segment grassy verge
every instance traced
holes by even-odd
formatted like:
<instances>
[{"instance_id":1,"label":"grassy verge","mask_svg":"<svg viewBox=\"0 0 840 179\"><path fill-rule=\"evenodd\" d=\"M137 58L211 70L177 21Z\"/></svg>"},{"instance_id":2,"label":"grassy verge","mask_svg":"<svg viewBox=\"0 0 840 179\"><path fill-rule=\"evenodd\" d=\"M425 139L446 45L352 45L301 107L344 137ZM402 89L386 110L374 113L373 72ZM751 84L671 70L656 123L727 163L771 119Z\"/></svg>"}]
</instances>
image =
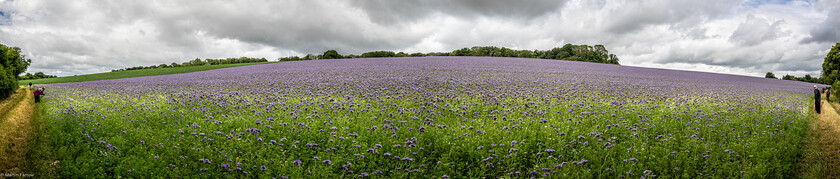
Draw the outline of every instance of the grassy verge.
<instances>
[{"instance_id":1,"label":"grassy verge","mask_svg":"<svg viewBox=\"0 0 840 179\"><path fill-rule=\"evenodd\" d=\"M809 125L807 135L804 142L803 149L803 157L800 163L800 173L799 178L806 178L813 179L826 178L828 173L826 159L828 156L821 146L823 145L820 140L822 136L820 131L819 124L820 122L816 115L812 112L811 116L813 117Z\"/></svg>"},{"instance_id":2,"label":"grassy verge","mask_svg":"<svg viewBox=\"0 0 840 179\"><path fill-rule=\"evenodd\" d=\"M0 100L0 118L5 118L5 115L17 104L22 100L24 95L25 97L25 93L21 93L20 91L24 91L19 88L19 89L15 90L18 91L7 98L2 100Z\"/></svg>"},{"instance_id":3,"label":"grassy verge","mask_svg":"<svg viewBox=\"0 0 840 179\"><path fill-rule=\"evenodd\" d=\"M0 117L0 162L0 173L18 173L23 171L25 158L24 154L30 143L24 140L30 130L29 125L29 119L32 112L31 104L32 102L31 95L27 95L27 88L19 88L11 98L4 102L4 106L9 106L4 108Z\"/></svg>"},{"instance_id":4,"label":"grassy verge","mask_svg":"<svg viewBox=\"0 0 840 179\"><path fill-rule=\"evenodd\" d=\"M31 145L29 149L26 152L26 163L23 172L33 174L39 178L57 178L56 171L56 166L59 161L54 159L55 157L53 156L49 146L50 144L49 135L46 130L46 126L41 114L44 112L40 106L36 104L30 124L30 135L27 139Z\"/></svg>"},{"instance_id":5,"label":"grassy verge","mask_svg":"<svg viewBox=\"0 0 840 179\"><path fill-rule=\"evenodd\" d=\"M148 76L165 75L210 70L233 67L262 64L273 63L276 62L261 62L257 63L250 63L228 64L216 65L194 66L185 67L165 68L134 70L101 73L93 74L52 78L29 80L23 80L19 81L19 84L24 85L28 85L30 82L34 85L39 84L62 83L90 81L125 78Z\"/></svg>"}]
</instances>

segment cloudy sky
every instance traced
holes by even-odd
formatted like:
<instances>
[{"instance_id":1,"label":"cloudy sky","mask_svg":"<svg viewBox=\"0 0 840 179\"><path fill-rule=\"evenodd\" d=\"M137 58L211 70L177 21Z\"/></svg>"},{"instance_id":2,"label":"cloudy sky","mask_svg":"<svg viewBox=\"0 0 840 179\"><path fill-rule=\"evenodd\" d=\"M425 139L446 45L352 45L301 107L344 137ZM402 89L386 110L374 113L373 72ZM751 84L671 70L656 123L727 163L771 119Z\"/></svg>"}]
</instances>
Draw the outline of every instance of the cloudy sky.
<instances>
[{"instance_id":1,"label":"cloudy sky","mask_svg":"<svg viewBox=\"0 0 840 179\"><path fill-rule=\"evenodd\" d=\"M437 52L475 46L498 46L516 49L548 49L566 44L604 44L610 52L618 55L623 65L676 69L759 76L769 71L781 75L819 75L823 58L831 47L840 40L840 0L746 0L540 0L518 1L488 0L322 0L180 0L176 1L140 0L100 1L78 0L0 0L0 44L20 47L33 62L28 72L42 72L62 76L103 72L127 67L186 61L193 58L262 57L273 60L279 57L318 53L335 48L340 54L359 54L363 52L381 50L412 52Z\"/></svg>"}]
</instances>

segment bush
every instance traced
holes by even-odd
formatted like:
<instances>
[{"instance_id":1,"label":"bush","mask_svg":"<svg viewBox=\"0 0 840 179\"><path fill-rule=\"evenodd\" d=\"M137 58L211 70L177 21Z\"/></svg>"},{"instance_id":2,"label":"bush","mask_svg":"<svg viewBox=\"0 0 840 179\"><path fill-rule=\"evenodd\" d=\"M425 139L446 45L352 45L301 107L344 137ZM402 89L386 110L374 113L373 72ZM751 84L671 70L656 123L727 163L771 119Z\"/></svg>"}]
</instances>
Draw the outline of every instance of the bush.
<instances>
[{"instance_id":1,"label":"bush","mask_svg":"<svg viewBox=\"0 0 840 179\"><path fill-rule=\"evenodd\" d=\"M10 74L10 71L8 71L2 66L0 66L0 99L4 99L8 97L16 91L17 89L18 82L16 78Z\"/></svg>"},{"instance_id":2,"label":"bush","mask_svg":"<svg viewBox=\"0 0 840 179\"><path fill-rule=\"evenodd\" d=\"M27 67L31 64L31 60L25 58L25 56L21 54L21 49L17 47L10 47L0 44L0 99L4 99L11 95L18 87L18 83L17 76L25 71L26 71Z\"/></svg>"}]
</instances>

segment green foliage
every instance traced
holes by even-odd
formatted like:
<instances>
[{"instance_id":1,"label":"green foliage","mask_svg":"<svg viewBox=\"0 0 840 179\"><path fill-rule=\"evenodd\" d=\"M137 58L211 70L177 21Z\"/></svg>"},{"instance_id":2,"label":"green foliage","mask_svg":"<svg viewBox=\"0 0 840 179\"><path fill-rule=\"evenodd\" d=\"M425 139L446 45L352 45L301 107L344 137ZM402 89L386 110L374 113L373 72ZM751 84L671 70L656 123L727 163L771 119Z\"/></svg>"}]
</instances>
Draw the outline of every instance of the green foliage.
<instances>
[{"instance_id":1,"label":"green foliage","mask_svg":"<svg viewBox=\"0 0 840 179\"><path fill-rule=\"evenodd\" d=\"M409 54L403 52L379 51L365 52L358 56L351 54L343 57L334 50L328 50L322 55L315 56L310 54L303 57L293 56L278 58L277 61L294 61L324 59L349 58L373 58L396 57L410 57L433 56L477 56L500 57L534 58L579 61L613 64L619 64L619 60L617 56L608 52L605 46L601 45L590 46L586 45L579 45L567 44L562 47L544 51L538 50L515 50L503 47L487 46L477 46L469 48L463 48L448 52L413 53Z\"/></svg>"},{"instance_id":2,"label":"green foliage","mask_svg":"<svg viewBox=\"0 0 840 179\"><path fill-rule=\"evenodd\" d=\"M833 90L840 89L840 80L836 81L832 84L831 85L831 89ZM833 94L832 96L834 96Z\"/></svg>"},{"instance_id":3,"label":"green foliage","mask_svg":"<svg viewBox=\"0 0 840 179\"><path fill-rule=\"evenodd\" d=\"M4 99L10 96L18 88L17 79L16 79L7 72L6 71L7 68L3 66L0 66L0 99Z\"/></svg>"},{"instance_id":4,"label":"green foliage","mask_svg":"<svg viewBox=\"0 0 840 179\"><path fill-rule=\"evenodd\" d=\"M787 74L781 78L784 80L787 80L798 81L814 83L826 84L830 84L826 79L825 81L825 77L814 78L809 74L807 74L803 77L797 77ZM768 75L772 73L768 72ZM767 75L765 76L766 78L767 76Z\"/></svg>"},{"instance_id":5,"label":"green foliage","mask_svg":"<svg viewBox=\"0 0 840 179\"><path fill-rule=\"evenodd\" d=\"M452 52L451 52L449 56L474 56L476 55L472 53L471 49L467 48L461 48L463 49L456 50Z\"/></svg>"},{"instance_id":6,"label":"green foliage","mask_svg":"<svg viewBox=\"0 0 840 179\"><path fill-rule=\"evenodd\" d=\"M823 67L822 72L825 77L826 83L833 84L840 76L840 43L836 43L831 49L824 59Z\"/></svg>"},{"instance_id":7,"label":"green foliage","mask_svg":"<svg viewBox=\"0 0 840 179\"><path fill-rule=\"evenodd\" d=\"M395 57L396 55L396 53L395 52L387 51L374 51L372 52L366 52L359 56L361 58L373 58L390 57Z\"/></svg>"},{"instance_id":8,"label":"green foliage","mask_svg":"<svg viewBox=\"0 0 840 179\"><path fill-rule=\"evenodd\" d=\"M25 58L25 56L21 53L21 49L17 47L10 47L0 44L0 99L4 99L11 95L18 87L18 81L17 76L26 71L26 70L31 63L31 60Z\"/></svg>"},{"instance_id":9,"label":"green foliage","mask_svg":"<svg viewBox=\"0 0 840 179\"><path fill-rule=\"evenodd\" d=\"M619 64L619 60L616 55L610 54L603 45L587 46L589 45L579 45L567 44L562 47L544 51L538 50L531 51L527 50L513 50L508 48L491 46L465 48L459 49L449 53L449 56L480 56L503 57L535 58L564 60L602 63L613 64Z\"/></svg>"},{"instance_id":10,"label":"green foliage","mask_svg":"<svg viewBox=\"0 0 840 179\"><path fill-rule=\"evenodd\" d=\"M197 58L191 61L180 64L174 62L168 65L164 64L147 66L143 66L131 67L123 69L112 70L112 72L132 70L150 69L161 68L169 68L178 67L193 66L212 65L233 64L244 63L267 62L268 60L264 58L238 57L240 58L213 59L207 59L203 60L199 58Z\"/></svg>"},{"instance_id":11,"label":"green foliage","mask_svg":"<svg viewBox=\"0 0 840 179\"><path fill-rule=\"evenodd\" d=\"M42 72L37 72L34 74L26 73L25 75L17 77L20 79L18 80L28 80L35 79L50 78L54 78L58 76L52 75L47 75Z\"/></svg>"},{"instance_id":12,"label":"green foliage","mask_svg":"<svg viewBox=\"0 0 840 179\"><path fill-rule=\"evenodd\" d=\"M767 72L765 76L765 78L770 78L777 79L773 73L771 72Z\"/></svg>"},{"instance_id":13,"label":"green foliage","mask_svg":"<svg viewBox=\"0 0 840 179\"><path fill-rule=\"evenodd\" d=\"M344 58L343 56L339 54L336 50L328 50L324 52L323 55L320 56L320 59L339 59Z\"/></svg>"},{"instance_id":14,"label":"green foliage","mask_svg":"<svg viewBox=\"0 0 840 179\"><path fill-rule=\"evenodd\" d=\"M192 66L188 66L177 68L154 68L135 70L119 71L115 71L103 73L73 76L27 80L20 81L20 84L27 84L31 82L35 84L64 83L74 82L91 81L113 79L136 77L147 76L164 75L209 70L225 68L270 63L272 62L258 62L256 63L242 63L230 64L212 65Z\"/></svg>"},{"instance_id":15,"label":"green foliage","mask_svg":"<svg viewBox=\"0 0 840 179\"><path fill-rule=\"evenodd\" d=\"M278 61L298 61L303 60L300 57L296 56L292 56L288 57L283 57L278 59Z\"/></svg>"}]
</instances>

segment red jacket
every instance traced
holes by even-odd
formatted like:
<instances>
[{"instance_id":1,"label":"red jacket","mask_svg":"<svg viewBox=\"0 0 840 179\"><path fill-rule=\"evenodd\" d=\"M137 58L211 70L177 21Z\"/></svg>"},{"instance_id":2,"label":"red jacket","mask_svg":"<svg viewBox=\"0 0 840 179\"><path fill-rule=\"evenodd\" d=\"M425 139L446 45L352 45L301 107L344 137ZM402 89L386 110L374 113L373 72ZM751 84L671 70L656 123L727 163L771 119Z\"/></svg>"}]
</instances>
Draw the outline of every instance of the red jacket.
<instances>
[{"instance_id":1,"label":"red jacket","mask_svg":"<svg viewBox=\"0 0 840 179\"><path fill-rule=\"evenodd\" d=\"M37 89L33 91L33 94L36 96L42 95L42 93L38 90Z\"/></svg>"}]
</instances>

